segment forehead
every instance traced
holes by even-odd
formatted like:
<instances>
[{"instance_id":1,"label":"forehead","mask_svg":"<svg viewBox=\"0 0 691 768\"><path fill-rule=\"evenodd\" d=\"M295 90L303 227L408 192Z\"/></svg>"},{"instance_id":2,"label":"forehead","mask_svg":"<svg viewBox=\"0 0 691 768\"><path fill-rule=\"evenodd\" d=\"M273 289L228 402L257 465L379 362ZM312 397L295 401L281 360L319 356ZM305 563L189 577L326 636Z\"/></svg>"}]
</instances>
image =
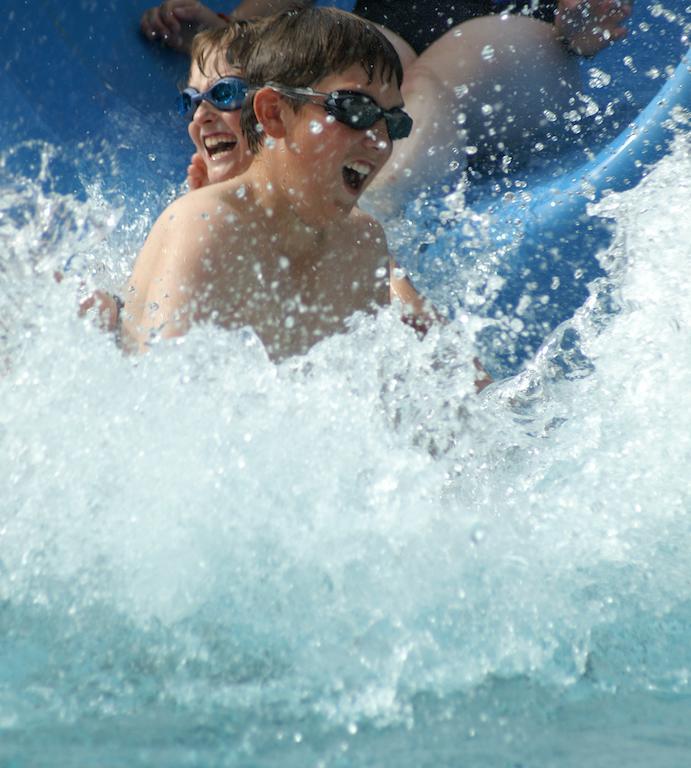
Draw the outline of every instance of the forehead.
<instances>
[{"instance_id":1,"label":"forehead","mask_svg":"<svg viewBox=\"0 0 691 768\"><path fill-rule=\"evenodd\" d=\"M362 66L356 64L339 73L332 73L313 85L314 90L329 92L336 90L355 90L371 95L383 108L388 108L402 104L402 97L395 77L390 80L383 80L379 72L375 71L371 82L368 82L369 78L367 73Z\"/></svg>"},{"instance_id":2,"label":"forehead","mask_svg":"<svg viewBox=\"0 0 691 768\"><path fill-rule=\"evenodd\" d=\"M204 63L204 71L201 70L197 61L193 61L191 65L188 81L188 85L199 90L205 90L212 86L216 81L223 77L232 76L241 76L241 71L238 66L232 65L228 62L223 52L216 52L208 55Z\"/></svg>"}]
</instances>

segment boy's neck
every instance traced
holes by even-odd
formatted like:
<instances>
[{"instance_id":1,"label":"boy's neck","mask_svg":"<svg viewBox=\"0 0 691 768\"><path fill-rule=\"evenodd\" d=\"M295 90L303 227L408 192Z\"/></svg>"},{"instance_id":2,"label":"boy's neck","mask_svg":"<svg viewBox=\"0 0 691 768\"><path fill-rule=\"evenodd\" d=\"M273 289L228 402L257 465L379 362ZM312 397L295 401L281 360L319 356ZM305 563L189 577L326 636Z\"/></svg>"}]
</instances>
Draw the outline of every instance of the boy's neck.
<instances>
[{"instance_id":1,"label":"boy's neck","mask_svg":"<svg viewBox=\"0 0 691 768\"><path fill-rule=\"evenodd\" d=\"M265 162L260 154L253 162L248 172L240 178L247 190L248 196L256 207L258 215L263 217L266 224L279 238L284 247L291 246L294 251L311 250L318 246L327 237L328 233L339 225L341 221L324 219L321 209L312 210L297 197L292 189L287 188L283 176L271 162Z\"/></svg>"}]
</instances>

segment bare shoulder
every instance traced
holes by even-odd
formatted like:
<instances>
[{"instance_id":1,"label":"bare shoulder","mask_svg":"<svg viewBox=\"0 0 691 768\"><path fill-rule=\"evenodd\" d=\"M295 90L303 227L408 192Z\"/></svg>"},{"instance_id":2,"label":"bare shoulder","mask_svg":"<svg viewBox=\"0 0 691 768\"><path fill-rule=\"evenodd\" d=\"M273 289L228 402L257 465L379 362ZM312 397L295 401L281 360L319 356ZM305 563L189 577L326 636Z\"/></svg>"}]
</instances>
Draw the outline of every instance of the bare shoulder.
<instances>
[{"instance_id":1,"label":"bare shoulder","mask_svg":"<svg viewBox=\"0 0 691 768\"><path fill-rule=\"evenodd\" d=\"M153 226L137 258L129 283L129 294L135 300L144 301L154 289L157 294L167 292L171 285L184 285L191 289L212 274L228 252L232 252L235 228L229 233L233 219L237 214L227 196L219 193L221 189L213 190L201 189L185 195L171 203L161 214Z\"/></svg>"},{"instance_id":2,"label":"bare shoulder","mask_svg":"<svg viewBox=\"0 0 691 768\"><path fill-rule=\"evenodd\" d=\"M189 193L171 203L158 218L137 258L127 289L125 333L135 346L141 348L153 328L164 329L163 335L178 335L186 330L193 319L204 317L212 308L215 285L219 282L223 290L227 287L223 278L233 261L230 257L237 249L240 229L232 224L238 213L220 183L211 191L203 189Z\"/></svg>"},{"instance_id":3,"label":"bare shoulder","mask_svg":"<svg viewBox=\"0 0 691 768\"><path fill-rule=\"evenodd\" d=\"M383 227L377 219L359 208L354 208L348 219L354 241L359 245L367 244L378 252L387 252L387 247L386 236Z\"/></svg>"},{"instance_id":4,"label":"bare shoulder","mask_svg":"<svg viewBox=\"0 0 691 768\"><path fill-rule=\"evenodd\" d=\"M386 248L386 236L384 233L384 229L377 219L364 211L360 208L354 208L350 216L350 221L352 222L353 232L357 235L364 237L376 243L382 243Z\"/></svg>"},{"instance_id":5,"label":"bare shoulder","mask_svg":"<svg viewBox=\"0 0 691 768\"><path fill-rule=\"evenodd\" d=\"M189 234L207 236L220 228L224 229L241 215L241 211L233 203L233 195L219 185L209 185L209 186L192 191L177 199L166 208L157 221L152 231L159 230L161 234L171 234L177 238L181 236L185 237Z\"/></svg>"},{"instance_id":6,"label":"bare shoulder","mask_svg":"<svg viewBox=\"0 0 691 768\"><path fill-rule=\"evenodd\" d=\"M153 226L138 257L135 270L149 267L162 261L170 268L179 263L185 263L187 271L201 265L202 258L211 259L232 249L233 239L238 233L237 223L242 214L234 204L232 195L224 194L222 189L211 189L222 185L213 185L185 194L173 202L163 211Z\"/></svg>"}]
</instances>

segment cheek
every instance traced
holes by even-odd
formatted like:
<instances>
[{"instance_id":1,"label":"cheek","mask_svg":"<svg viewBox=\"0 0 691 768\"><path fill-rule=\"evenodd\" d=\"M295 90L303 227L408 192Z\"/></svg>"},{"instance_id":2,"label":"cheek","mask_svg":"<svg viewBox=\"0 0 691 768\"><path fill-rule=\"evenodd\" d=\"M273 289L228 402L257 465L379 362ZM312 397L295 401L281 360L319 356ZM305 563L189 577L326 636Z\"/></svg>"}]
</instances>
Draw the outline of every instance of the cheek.
<instances>
[{"instance_id":1,"label":"cheek","mask_svg":"<svg viewBox=\"0 0 691 768\"><path fill-rule=\"evenodd\" d=\"M194 120L188 124L187 131L188 129L188 134L195 147L200 152L203 148L201 144L199 128L195 125Z\"/></svg>"},{"instance_id":2,"label":"cheek","mask_svg":"<svg viewBox=\"0 0 691 768\"><path fill-rule=\"evenodd\" d=\"M237 110L230 112L221 112L220 114L222 123L226 130L240 137L241 135L241 129L240 122L241 110Z\"/></svg>"},{"instance_id":3,"label":"cheek","mask_svg":"<svg viewBox=\"0 0 691 768\"><path fill-rule=\"evenodd\" d=\"M304 146L310 154L318 156L323 159L340 156L343 152L353 141L353 131L346 126L326 117L320 117L309 122L305 128Z\"/></svg>"}]
</instances>

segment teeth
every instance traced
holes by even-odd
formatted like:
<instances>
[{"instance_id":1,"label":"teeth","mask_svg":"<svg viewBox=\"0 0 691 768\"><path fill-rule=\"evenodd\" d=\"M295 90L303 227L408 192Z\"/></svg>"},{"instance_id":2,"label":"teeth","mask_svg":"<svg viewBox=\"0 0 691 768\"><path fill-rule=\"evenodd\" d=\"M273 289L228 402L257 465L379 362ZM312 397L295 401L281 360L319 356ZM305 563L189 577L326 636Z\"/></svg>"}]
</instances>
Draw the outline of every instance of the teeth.
<instances>
[{"instance_id":1,"label":"teeth","mask_svg":"<svg viewBox=\"0 0 691 768\"><path fill-rule=\"evenodd\" d=\"M370 166L364 163L356 161L356 162L348 164L347 163L345 167L356 172L362 176L367 177L372 170Z\"/></svg>"},{"instance_id":2,"label":"teeth","mask_svg":"<svg viewBox=\"0 0 691 768\"><path fill-rule=\"evenodd\" d=\"M212 136L204 139L204 143L208 151L209 150L213 150L221 145L232 145L234 146L237 142L233 139L229 137L217 136Z\"/></svg>"}]
</instances>

